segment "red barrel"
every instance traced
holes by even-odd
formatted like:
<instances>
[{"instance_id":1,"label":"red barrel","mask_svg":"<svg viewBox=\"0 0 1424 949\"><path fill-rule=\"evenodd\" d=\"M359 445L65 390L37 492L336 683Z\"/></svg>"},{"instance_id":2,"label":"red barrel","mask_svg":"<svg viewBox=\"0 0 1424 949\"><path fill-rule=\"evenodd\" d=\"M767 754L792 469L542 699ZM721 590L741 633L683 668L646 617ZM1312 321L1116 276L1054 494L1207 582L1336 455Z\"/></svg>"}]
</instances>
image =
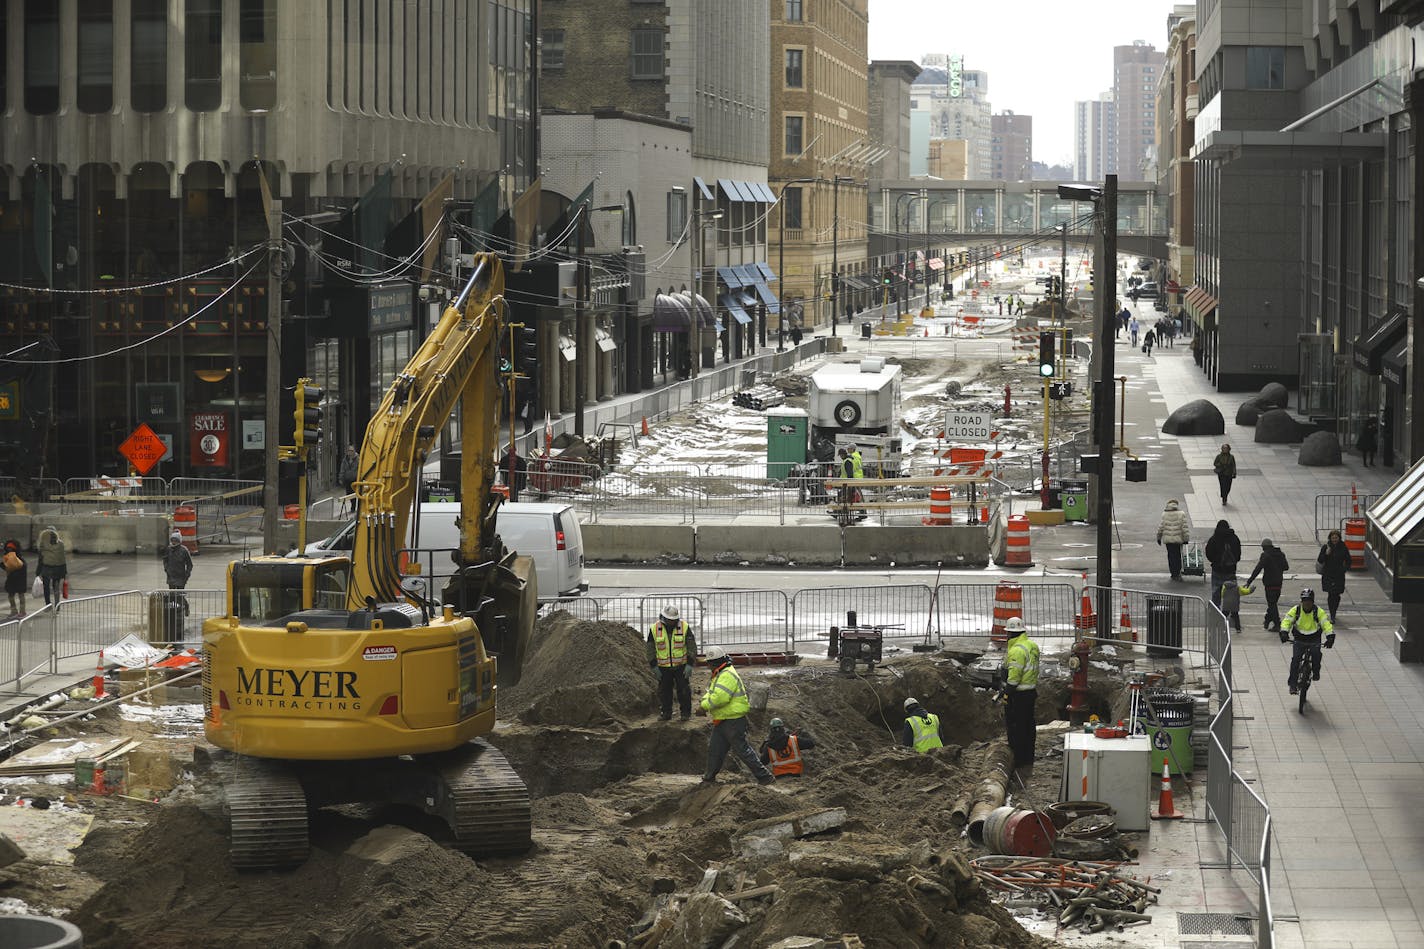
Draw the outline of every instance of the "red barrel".
<instances>
[{"instance_id":1,"label":"red barrel","mask_svg":"<svg viewBox=\"0 0 1424 949\"><path fill-rule=\"evenodd\" d=\"M1021 810L1008 807L1000 807L991 812L984 824L984 844L992 853L1026 856L1044 857L1051 855L1057 829L1050 815L1030 810Z\"/></svg>"}]
</instances>

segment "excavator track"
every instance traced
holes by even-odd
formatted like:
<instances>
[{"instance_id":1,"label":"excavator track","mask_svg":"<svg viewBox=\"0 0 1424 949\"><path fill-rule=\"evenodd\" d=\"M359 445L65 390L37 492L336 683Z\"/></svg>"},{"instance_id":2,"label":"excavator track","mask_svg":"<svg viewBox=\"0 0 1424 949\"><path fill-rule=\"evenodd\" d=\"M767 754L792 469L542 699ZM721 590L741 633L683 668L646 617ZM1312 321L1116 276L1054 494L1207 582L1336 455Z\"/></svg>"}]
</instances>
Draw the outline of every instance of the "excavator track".
<instances>
[{"instance_id":1,"label":"excavator track","mask_svg":"<svg viewBox=\"0 0 1424 949\"><path fill-rule=\"evenodd\" d=\"M453 831L455 848L473 856L498 856L524 853L532 847L530 798L526 785L499 751L484 740L474 740L458 751L443 757L439 772L442 795L432 811L445 819Z\"/></svg>"},{"instance_id":2,"label":"excavator track","mask_svg":"<svg viewBox=\"0 0 1424 949\"><path fill-rule=\"evenodd\" d=\"M230 857L235 868L246 870L278 869L299 865L307 859L309 853L308 808L306 796L298 779L279 764L248 758L232 771L225 780L226 813L229 825Z\"/></svg>"}]
</instances>

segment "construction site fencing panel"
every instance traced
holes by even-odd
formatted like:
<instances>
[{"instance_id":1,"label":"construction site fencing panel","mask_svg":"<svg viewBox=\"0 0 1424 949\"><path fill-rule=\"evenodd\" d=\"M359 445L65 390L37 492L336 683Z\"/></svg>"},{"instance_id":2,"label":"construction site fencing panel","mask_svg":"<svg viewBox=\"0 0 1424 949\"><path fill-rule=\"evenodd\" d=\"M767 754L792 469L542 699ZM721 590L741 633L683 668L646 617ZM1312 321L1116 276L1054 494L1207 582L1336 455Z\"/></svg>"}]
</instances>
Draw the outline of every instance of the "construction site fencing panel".
<instances>
[{"instance_id":1,"label":"construction site fencing panel","mask_svg":"<svg viewBox=\"0 0 1424 949\"><path fill-rule=\"evenodd\" d=\"M49 672L53 664L52 637L53 633L52 608L42 602L23 616L0 623L0 691L18 690L27 676Z\"/></svg>"},{"instance_id":2,"label":"construction site fencing panel","mask_svg":"<svg viewBox=\"0 0 1424 949\"><path fill-rule=\"evenodd\" d=\"M1107 635L1093 634L1100 640L1122 648L1146 648L1150 654L1183 651L1198 655L1203 663L1209 661L1208 638L1209 614L1216 611L1209 602L1198 596L1088 585L1088 596L1095 612L1101 614L1104 602L1109 604ZM1100 622L1096 628L1100 631L1104 628Z\"/></svg>"},{"instance_id":3,"label":"construction site fencing panel","mask_svg":"<svg viewBox=\"0 0 1424 949\"><path fill-rule=\"evenodd\" d=\"M797 590L790 598L790 625L793 641L800 645L829 640L830 628L850 625L848 613L855 612L855 625L863 627L882 627L886 641L904 644L927 641L927 630L933 623L933 589L924 583L857 587L830 587Z\"/></svg>"},{"instance_id":4,"label":"construction site fencing panel","mask_svg":"<svg viewBox=\"0 0 1424 949\"><path fill-rule=\"evenodd\" d=\"M1363 495L1334 494L1315 496L1314 540L1318 543L1324 543L1330 530L1339 530L1343 532L1345 520L1352 518L1364 518L1368 510L1378 499L1380 495Z\"/></svg>"},{"instance_id":5,"label":"construction site fencing panel","mask_svg":"<svg viewBox=\"0 0 1424 949\"><path fill-rule=\"evenodd\" d=\"M787 595L780 590L746 590L686 591L669 590L650 595L607 597L588 596L540 600L542 608L565 611L582 620L624 623L644 635L666 606L677 605L683 620L691 625L700 651L717 644L731 651L792 651L794 646L788 633L787 620L790 610Z\"/></svg>"},{"instance_id":6,"label":"construction site fencing panel","mask_svg":"<svg viewBox=\"0 0 1424 949\"><path fill-rule=\"evenodd\" d=\"M940 584L936 589L936 630L941 641L952 639L970 639L980 642L990 637L1001 584L997 583L977 584ZM1065 583L1019 583L1021 616L1035 640L1074 636L1074 619L1079 601L1078 592L1073 585Z\"/></svg>"},{"instance_id":7,"label":"construction site fencing panel","mask_svg":"<svg viewBox=\"0 0 1424 949\"><path fill-rule=\"evenodd\" d=\"M0 480L0 504L9 503L13 505L16 501L28 504L45 504L49 503L64 493L64 485L60 480L53 478L34 479L3 476ZM6 512L23 513L18 507L10 507Z\"/></svg>"}]
</instances>

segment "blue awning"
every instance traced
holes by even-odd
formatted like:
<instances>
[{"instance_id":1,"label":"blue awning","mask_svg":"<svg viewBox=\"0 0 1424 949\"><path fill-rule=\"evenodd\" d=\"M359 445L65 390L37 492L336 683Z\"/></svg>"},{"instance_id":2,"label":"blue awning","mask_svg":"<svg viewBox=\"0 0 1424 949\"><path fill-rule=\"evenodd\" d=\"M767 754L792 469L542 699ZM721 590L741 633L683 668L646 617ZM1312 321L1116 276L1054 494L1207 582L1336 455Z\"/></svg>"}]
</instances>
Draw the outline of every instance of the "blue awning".
<instances>
[{"instance_id":1,"label":"blue awning","mask_svg":"<svg viewBox=\"0 0 1424 949\"><path fill-rule=\"evenodd\" d=\"M775 313L780 311L780 304L778 299L764 282L758 281L753 285L756 292L766 306L768 313Z\"/></svg>"},{"instance_id":2,"label":"blue awning","mask_svg":"<svg viewBox=\"0 0 1424 949\"><path fill-rule=\"evenodd\" d=\"M744 265L733 265L732 269L739 275L742 280L742 286L747 287L751 287L760 277L759 269L753 264L746 264Z\"/></svg>"},{"instance_id":3,"label":"blue awning","mask_svg":"<svg viewBox=\"0 0 1424 949\"><path fill-rule=\"evenodd\" d=\"M758 182L753 184L760 194L763 202L770 204L776 203L776 199L775 195L767 185L763 183Z\"/></svg>"},{"instance_id":4,"label":"blue awning","mask_svg":"<svg viewBox=\"0 0 1424 949\"><path fill-rule=\"evenodd\" d=\"M756 296L744 289L735 292L734 298L745 308L754 308L759 305L759 301Z\"/></svg>"},{"instance_id":5,"label":"blue awning","mask_svg":"<svg viewBox=\"0 0 1424 949\"><path fill-rule=\"evenodd\" d=\"M760 262L755 265L759 270L762 276L765 281L774 281L778 279L777 275L767 262Z\"/></svg>"},{"instance_id":6,"label":"blue awning","mask_svg":"<svg viewBox=\"0 0 1424 949\"><path fill-rule=\"evenodd\" d=\"M715 199L715 195L702 178L695 176L693 180L696 186L700 191L704 199L711 201Z\"/></svg>"},{"instance_id":7,"label":"blue awning","mask_svg":"<svg viewBox=\"0 0 1424 949\"><path fill-rule=\"evenodd\" d=\"M729 201L739 203L745 200L740 190L735 183L727 179L718 179L718 185L727 197Z\"/></svg>"},{"instance_id":8,"label":"blue awning","mask_svg":"<svg viewBox=\"0 0 1424 949\"><path fill-rule=\"evenodd\" d=\"M719 299L719 304L730 313L739 324L746 325L750 323L751 319L740 304L729 295L722 295Z\"/></svg>"},{"instance_id":9,"label":"blue awning","mask_svg":"<svg viewBox=\"0 0 1424 949\"><path fill-rule=\"evenodd\" d=\"M728 266L726 267L718 267L717 272L719 279L730 289L736 289L747 285L747 282L738 267Z\"/></svg>"}]
</instances>

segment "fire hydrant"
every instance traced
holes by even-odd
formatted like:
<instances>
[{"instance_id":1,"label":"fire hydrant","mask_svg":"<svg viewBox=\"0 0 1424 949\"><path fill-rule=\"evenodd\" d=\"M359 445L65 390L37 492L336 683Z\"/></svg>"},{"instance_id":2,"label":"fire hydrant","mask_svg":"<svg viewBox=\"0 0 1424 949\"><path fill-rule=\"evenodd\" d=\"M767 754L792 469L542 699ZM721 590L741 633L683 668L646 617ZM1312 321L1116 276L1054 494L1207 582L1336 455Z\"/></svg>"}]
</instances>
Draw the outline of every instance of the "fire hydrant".
<instances>
[{"instance_id":1,"label":"fire hydrant","mask_svg":"<svg viewBox=\"0 0 1424 949\"><path fill-rule=\"evenodd\" d=\"M1088 672L1090 649L1090 640L1085 637L1077 640L1074 644L1068 662L1072 675L1070 691L1070 702L1066 709L1071 723L1078 725L1084 721L1087 709Z\"/></svg>"},{"instance_id":2,"label":"fire hydrant","mask_svg":"<svg viewBox=\"0 0 1424 949\"><path fill-rule=\"evenodd\" d=\"M1011 415L1011 386L1007 383L1004 388L1004 414L1006 417Z\"/></svg>"}]
</instances>

